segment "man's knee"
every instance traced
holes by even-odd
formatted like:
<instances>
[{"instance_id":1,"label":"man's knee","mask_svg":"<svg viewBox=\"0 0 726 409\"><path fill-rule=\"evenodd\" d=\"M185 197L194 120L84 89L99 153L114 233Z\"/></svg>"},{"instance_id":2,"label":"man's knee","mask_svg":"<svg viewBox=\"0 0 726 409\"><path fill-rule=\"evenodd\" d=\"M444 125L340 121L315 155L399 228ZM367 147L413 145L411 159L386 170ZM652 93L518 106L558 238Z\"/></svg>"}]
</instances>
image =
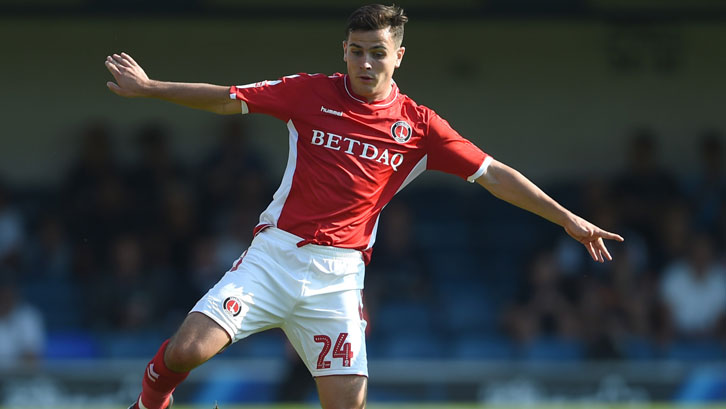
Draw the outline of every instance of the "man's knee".
<instances>
[{"instance_id":1,"label":"man's knee","mask_svg":"<svg viewBox=\"0 0 726 409\"><path fill-rule=\"evenodd\" d=\"M187 372L207 361L215 355L230 342L228 334L215 322L205 315L197 313L191 313L185 320L175 335L171 338L164 355L164 361L168 368L176 372Z\"/></svg>"},{"instance_id":2,"label":"man's knee","mask_svg":"<svg viewBox=\"0 0 726 409\"><path fill-rule=\"evenodd\" d=\"M366 407L367 382L367 377L354 375L342 375L338 376L318 377L316 380L321 405L323 409L362 409Z\"/></svg>"}]
</instances>

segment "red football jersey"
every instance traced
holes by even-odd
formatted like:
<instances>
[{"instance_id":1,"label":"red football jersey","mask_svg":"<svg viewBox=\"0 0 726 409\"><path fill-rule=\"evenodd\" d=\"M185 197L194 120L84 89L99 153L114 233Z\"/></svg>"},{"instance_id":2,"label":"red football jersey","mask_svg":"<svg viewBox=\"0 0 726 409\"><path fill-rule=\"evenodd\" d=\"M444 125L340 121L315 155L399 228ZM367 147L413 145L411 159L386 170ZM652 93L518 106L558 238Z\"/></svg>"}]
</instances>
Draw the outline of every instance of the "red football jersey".
<instances>
[{"instance_id":1,"label":"red football jersey","mask_svg":"<svg viewBox=\"0 0 726 409\"><path fill-rule=\"evenodd\" d=\"M259 113L271 115L287 123L289 134L289 157L282 181L270 204L262 214L256 232L267 226L274 226L303 238L299 246L310 243L362 250L368 261L375 238L380 212L393 196L426 169L438 170L457 175L472 182L485 172L491 158L451 128L448 123L429 108L419 105L400 92L396 84L386 99L369 103L352 92L347 75L298 74L271 81L266 81L230 88L230 97L241 101L242 113Z\"/></svg>"}]
</instances>

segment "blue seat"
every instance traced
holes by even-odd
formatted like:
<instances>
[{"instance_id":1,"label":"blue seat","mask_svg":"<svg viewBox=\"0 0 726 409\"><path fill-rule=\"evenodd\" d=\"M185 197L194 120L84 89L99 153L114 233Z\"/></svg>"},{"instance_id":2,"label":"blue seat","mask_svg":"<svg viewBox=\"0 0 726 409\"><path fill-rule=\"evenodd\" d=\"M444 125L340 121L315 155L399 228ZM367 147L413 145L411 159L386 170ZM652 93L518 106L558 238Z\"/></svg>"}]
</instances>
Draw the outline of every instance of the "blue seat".
<instances>
[{"instance_id":1,"label":"blue seat","mask_svg":"<svg viewBox=\"0 0 726 409\"><path fill-rule=\"evenodd\" d=\"M66 331L70 328L80 328L84 311L81 305L81 303L84 298L80 296L79 290L73 285L67 282L59 281L48 282L44 281L28 284L23 286L23 294L25 299L32 305L39 309L44 318L45 325L51 331Z\"/></svg>"},{"instance_id":2,"label":"blue seat","mask_svg":"<svg viewBox=\"0 0 726 409\"><path fill-rule=\"evenodd\" d=\"M468 223L464 222L459 219L453 220L440 220L438 221L426 218L419 221L414 228L415 238L418 244L424 248L432 251L465 249L470 244L470 235L471 227Z\"/></svg>"},{"instance_id":3,"label":"blue seat","mask_svg":"<svg viewBox=\"0 0 726 409\"><path fill-rule=\"evenodd\" d=\"M425 333L433 331L433 326L431 320L431 313L429 307L424 304L415 302L397 302L382 305L371 317L371 327L374 332L389 336L401 333L417 332L418 333Z\"/></svg>"},{"instance_id":4,"label":"blue seat","mask_svg":"<svg viewBox=\"0 0 726 409\"><path fill-rule=\"evenodd\" d=\"M481 359L484 360L512 360L515 356L515 348L511 342L506 338L494 336L464 336L455 340L452 347L453 353L453 358L463 360Z\"/></svg>"},{"instance_id":5,"label":"blue seat","mask_svg":"<svg viewBox=\"0 0 726 409\"><path fill-rule=\"evenodd\" d=\"M96 339L90 333L83 331L55 331L48 333L46 340L45 350L43 355L45 359L51 360L58 359L87 359L99 357L99 346Z\"/></svg>"},{"instance_id":6,"label":"blue seat","mask_svg":"<svg viewBox=\"0 0 726 409\"><path fill-rule=\"evenodd\" d=\"M534 361L577 361L582 359L584 353L582 344L575 340L552 337L544 337L535 340L530 344L521 350L523 359Z\"/></svg>"},{"instance_id":7,"label":"blue seat","mask_svg":"<svg viewBox=\"0 0 726 409\"><path fill-rule=\"evenodd\" d=\"M684 361L713 361L726 359L726 345L722 344L715 340L683 340L677 341L665 348L665 358L670 359Z\"/></svg>"},{"instance_id":8,"label":"blue seat","mask_svg":"<svg viewBox=\"0 0 726 409\"><path fill-rule=\"evenodd\" d=\"M443 300L439 320L443 329L454 334L466 332L483 332L491 330L495 327L499 312L497 307L493 305L489 300L485 290L475 287L463 288L459 291L452 291L449 297Z\"/></svg>"},{"instance_id":9,"label":"blue seat","mask_svg":"<svg viewBox=\"0 0 726 409\"><path fill-rule=\"evenodd\" d=\"M629 360L650 360L658 358L658 351L650 341L646 339L637 337L633 337L628 339L624 342L622 351L625 358Z\"/></svg>"},{"instance_id":10,"label":"blue seat","mask_svg":"<svg viewBox=\"0 0 726 409\"><path fill-rule=\"evenodd\" d=\"M390 359L434 359L445 358L447 354L447 349L438 337L431 333L411 332L407 332L402 334L388 338L385 343L381 352L383 357Z\"/></svg>"},{"instance_id":11,"label":"blue seat","mask_svg":"<svg viewBox=\"0 0 726 409\"><path fill-rule=\"evenodd\" d=\"M151 331L139 331L141 332L127 333L111 332L103 334L100 338L100 342L101 352L104 357L111 358L122 358L126 359L133 358L150 358L156 353L160 346L164 341L166 337Z\"/></svg>"},{"instance_id":12,"label":"blue seat","mask_svg":"<svg viewBox=\"0 0 726 409\"><path fill-rule=\"evenodd\" d=\"M482 276L486 269L485 265L469 248L456 248L458 249L432 251L427 255L426 260L435 278L441 280L447 280L449 279L460 280L464 279L476 281L483 281Z\"/></svg>"}]
</instances>

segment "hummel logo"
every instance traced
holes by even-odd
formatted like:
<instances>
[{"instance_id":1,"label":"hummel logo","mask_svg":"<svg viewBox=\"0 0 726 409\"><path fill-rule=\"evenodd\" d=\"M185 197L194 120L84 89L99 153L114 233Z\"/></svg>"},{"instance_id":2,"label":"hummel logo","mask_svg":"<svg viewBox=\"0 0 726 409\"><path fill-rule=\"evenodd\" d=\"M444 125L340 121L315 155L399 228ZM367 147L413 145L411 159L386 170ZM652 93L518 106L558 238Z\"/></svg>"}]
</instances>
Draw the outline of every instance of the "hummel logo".
<instances>
[{"instance_id":1,"label":"hummel logo","mask_svg":"<svg viewBox=\"0 0 726 409\"><path fill-rule=\"evenodd\" d=\"M321 112L322 112L334 115L341 116L341 118L343 114L341 111L337 111L325 108L324 106L321 106Z\"/></svg>"},{"instance_id":2,"label":"hummel logo","mask_svg":"<svg viewBox=\"0 0 726 409\"><path fill-rule=\"evenodd\" d=\"M147 368L147 375L149 379L153 382L156 382L159 376L159 374L158 373L154 371L154 365L152 362Z\"/></svg>"}]
</instances>

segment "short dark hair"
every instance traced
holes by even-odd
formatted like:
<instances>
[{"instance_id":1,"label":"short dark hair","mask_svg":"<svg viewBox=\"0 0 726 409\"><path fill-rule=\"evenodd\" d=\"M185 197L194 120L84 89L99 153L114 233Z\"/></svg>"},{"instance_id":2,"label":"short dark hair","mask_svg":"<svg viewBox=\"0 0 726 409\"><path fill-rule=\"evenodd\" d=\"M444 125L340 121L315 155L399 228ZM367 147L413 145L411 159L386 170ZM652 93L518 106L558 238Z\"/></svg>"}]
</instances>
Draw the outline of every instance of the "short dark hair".
<instances>
[{"instance_id":1,"label":"short dark hair","mask_svg":"<svg viewBox=\"0 0 726 409\"><path fill-rule=\"evenodd\" d=\"M403 40L404 30L404 24L409 20L402 8L395 5L387 6L379 4L371 4L360 7L349 16L345 35L346 33L346 40L352 31L370 31L389 28L394 40L399 48Z\"/></svg>"}]
</instances>

